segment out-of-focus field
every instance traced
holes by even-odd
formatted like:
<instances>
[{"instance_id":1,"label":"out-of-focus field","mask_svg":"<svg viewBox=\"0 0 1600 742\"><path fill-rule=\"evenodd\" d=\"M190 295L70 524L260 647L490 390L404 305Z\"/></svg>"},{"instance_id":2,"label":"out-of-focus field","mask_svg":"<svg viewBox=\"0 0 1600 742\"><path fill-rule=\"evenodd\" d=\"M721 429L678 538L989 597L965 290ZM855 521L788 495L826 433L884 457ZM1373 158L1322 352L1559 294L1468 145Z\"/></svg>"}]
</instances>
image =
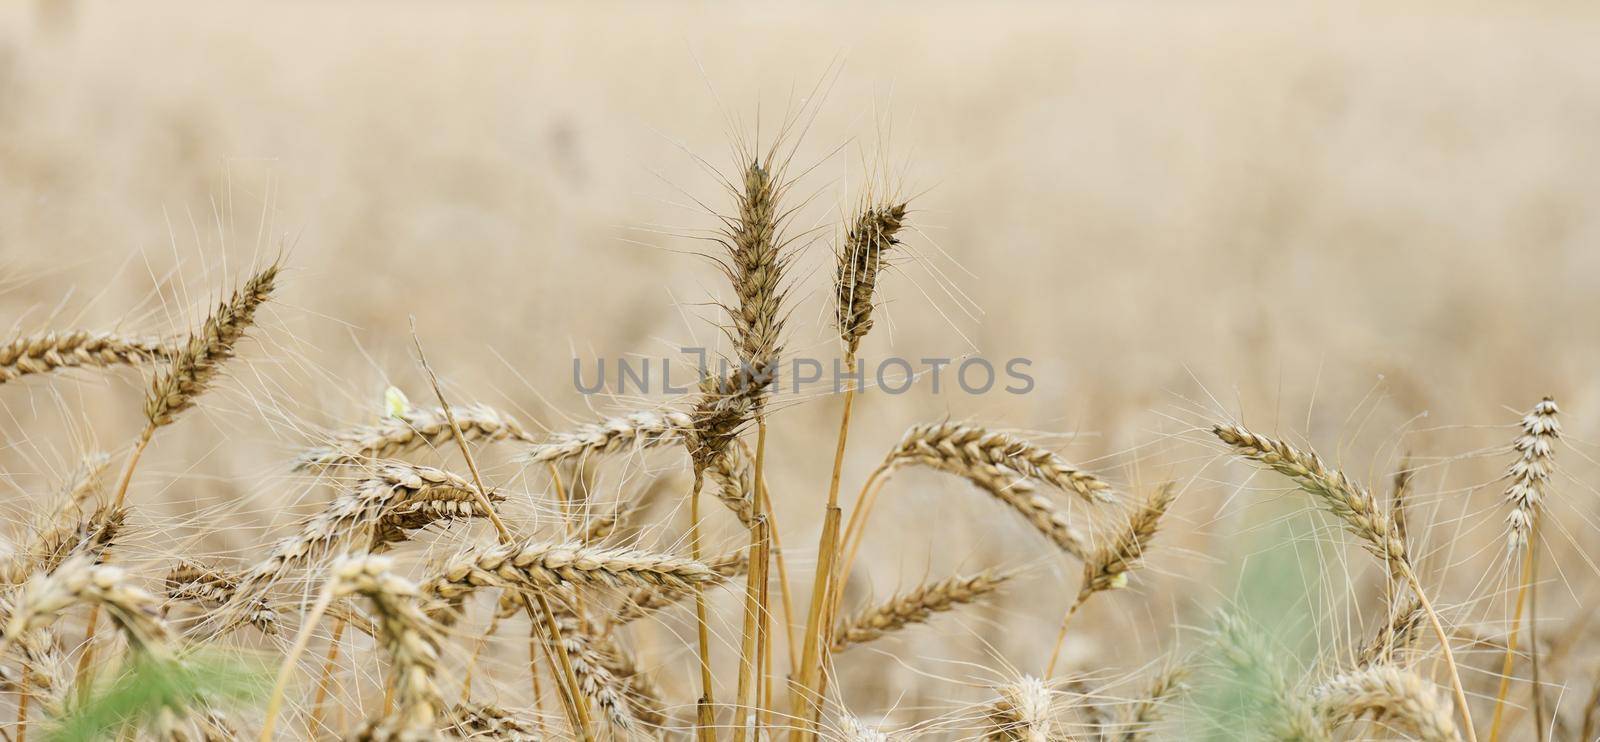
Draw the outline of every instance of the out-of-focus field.
<instances>
[{"instance_id":1,"label":"out-of-focus field","mask_svg":"<svg viewBox=\"0 0 1600 742\"><path fill-rule=\"evenodd\" d=\"M716 341L710 297L728 297L724 281L688 234L715 226L702 207L728 201L699 158L726 173L732 135L768 137L802 103L819 111L797 146L798 253L790 350L830 360L831 240L863 185L864 162L884 156L914 201L907 255L881 285L888 304L864 355L1030 357L1038 386L1030 395L864 395L844 474L849 494L908 425L950 417L1057 434L1062 453L1137 493L1170 476L1185 482L1176 521L1131 591L1094 602L1075 627L1068 660L1101 679L1128 676L1171 648L1247 580L1239 562L1287 534L1314 546L1333 581L1365 586L1361 599L1322 586L1305 620L1321 641L1366 633L1380 575L1279 481L1223 461L1200 427L1229 418L1309 443L1381 491L1402 453L1416 454L1430 578L1454 619L1495 628L1507 623L1500 476L1519 415L1547 393L1561 401L1568 433L1554 481L1541 619L1556 631L1597 596L1596 424L1600 411L1600 14L1580 4L1511 8L1368 4L1291 8L1270 4L539 5L90 3L49 11L25 2L0 6L0 329L105 328L155 334L182 332L248 268L284 251L283 291L228 380L150 450L131 499L168 526L131 549L153 560L200 543L210 553L248 553L327 494L287 472L292 455L327 429L377 416L386 384L429 398L411 354L410 317L452 396L494 404L555 430L648 400L581 398L570 384L573 356L674 355L676 346ZM1076 585L1077 567L1047 557L1022 526L944 478L911 475L885 494L851 597L858 601L935 575L997 563L1031 568L1024 587L986 608L892 639L898 663L872 654L840 658L841 686L863 712L913 722L949 699L972 700L1006 663L1033 672ZM0 387L0 510L15 523L86 447L123 451L142 425L138 371ZM784 401L773 421L773 486L794 566L809 574L839 404L816 395ZM664 683L688 703L691 654L662 632ZM1588 696L1591 649L1560 670L1562 710ZM1491 696L1497 653L1469 654L1469 685ZM543 481L505 458L492 462L491 477Z\"/></svg>"}]
</instances>

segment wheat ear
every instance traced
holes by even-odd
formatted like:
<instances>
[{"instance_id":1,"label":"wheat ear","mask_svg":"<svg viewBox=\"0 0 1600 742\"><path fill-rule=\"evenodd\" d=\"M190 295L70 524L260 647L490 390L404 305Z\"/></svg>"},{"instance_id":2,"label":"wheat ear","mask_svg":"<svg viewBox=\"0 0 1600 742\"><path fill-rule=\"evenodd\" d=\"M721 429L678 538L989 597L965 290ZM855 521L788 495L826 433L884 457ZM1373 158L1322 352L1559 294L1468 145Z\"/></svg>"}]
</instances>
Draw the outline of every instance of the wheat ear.
<instances>
[{"instance_id":1,"label":"wheat ear","mask_svg":"<svg viewBox=\"0 0 1600 742\"><path fill-rule=\"evenodd\" d=\"M983 740L996 742L1053 742L1056 738L1054 714L1056 694L1038 678L1025 677L1016 682L999 689L998 698L987 707Z\"/></svg>"},{"instance_id":2,"label":"wheat ear","mask_svg":"<svg viewBox=\"0 0 1600 742\"><path fill-rule=\"evenodd\" d=\"M1342 521L1347 529L1362 539L1367 550L1379 558L1391 572L1408 583L1430 620L1451 680L1457 711L1462 717L1462 727L1469 742L1476 742L1468 701L1445 629L1427 597L1407 554L1405 542L1392 518L1378 506L1371 492L1352 481L1341 472L1326 465L1315 453L1302 451L1285 442L1256 434L1238 426L1215 425L1212 432L1238 455L1290 478L1304 491L1311 495L1327 510Z\"/></svg>"},{"instance_id":3,"label":"wheat ear","mask_svg":"<svg viewBox=\"0 0 1600 742\"><path fill-rule=\"evenodd\" d=\"M872 315L878 278L886 263L886 254L900 244L897 235L904 225L907 203L869 206L862 208L850 224L838 253L834 283L835 297L835 322L848 355L854 355L873 325Z\"/></svg>"},{"instance_id":4,"label":"wheat ear","mask_svg":"<svg viewBox=\"0 0 1600 742\"><path fill-rule=\"evenodd\" d=\"M431 739L440 725L439 719L444 709L444 702L434 679L438 672L440 634L438 630L419 609L417 585L392 573L390 561L385 557L361 555L340 560L333 568L332 591L335 598L358 594L371 601L382 643L391 659L395 702L393 709L369 723L368 737L375 740L396 740Z\"/></svg>"},{"instance_id":5,"label":"wheat ear","mask_svg":"<svg viewBox=\"0 0 1600 742\"><path fill-rule=\"evenodd\" d=\"M1139 564L1159 528L1161 520L1176 497L1176 490L1172 482L1168 482L1157 489L1154 495L1132 514L1124 528L1118 531L1114 539L1097 550L1086 559L1079 592L1063 617L1044 677L1052 677L1072 619L1078 610L1095 594L1124 587L1127 583L1129 573Z\"/></svg>"},{"instance_id":6,"label":"wheat ear","mask_svg":"<svg viewBox=\"0 0 1600 742\"><path fill-rule=\"evenodd\" d=\"M862 611L833 629L831 651L837 653L851 647L871 642L911 625L927 622L934 614L950 611L961 605L976 603L1000 589L1013 575L992 571L986 571L970 576L956 576L923 584L909 591L895 595L887 601Z\"/></svg>"},{"instance_id":7,"label":"wheat ear","mask_svg":"<svg viewBox=\"0 0 1600 742\"><path fill-rule=\"evenodd\" d=\"M135 365L170 359L171 351L166 342L103 332L74 331L70 332L52 332L18 337L0 346L0 385L24 376L74 368L105 368L124 365Z\"/></svg>"},{"instance_id":8,"label":"wheat ear","mask_svg":"<svg viewBox=\"0 0 1600 742\"><path fill-rule=\"evenodd\" d=\"M1121 720L1122 733L1114 738L1123 742L1141 742L1151 738L1152 727L1162 720L1162 709L1167 703L1187 690L1188 680L1193 671L1186 664L1178 664L1159 672L1150 682L1144 694L1133 703Z\"/></svg>"},{"instance_id":9,"label":"wheat ear","mask_svg":"<svg viewBox=\"0 0 1600 742\"><path fill-rule=\"evenodd\" d=\"M1286 663L1265 640L1260 629L1230 611L1218 615L1215 641L1223 664L1232 674L1240 689L1254 697L1254 701L1264 707L1268 734L1273 739L1285 742L1331 742L1330 733L1314 705L1296 690L1283 669Z\"/></svg>"},{"instance_id":10,"label":"wheat ear","mask_svg":"<svg viewBox=\"0 0 1600 742\"><path fill-rule=\"evenodd\" d=\"M375 424L353 427L334 433L328 445L311 449L301 455L296 464L296 470L311 471L338 466L362 465L375 459L392 459L423 448L436 449L449 443L453 434L448 417L442 407L415 411L407 411L400 415L387 417ZM472 442L493 442L509 440L532 442L533 438L512 418L486 405L467 405L453 411L464 436Z\"/></svg>"},{"instance_id":11,"label":"wheat ear","mask_svg":"<svg viewBox=\"0 0 1600 742\"><path fill-rule=\"evenodd\" d=\"M1553 454L1554 444L1560 437L1559 409L1552 397L1546 397L1522 419L1521 433L1512 446L1518 457L1510 466L1505 475L1512 481L1504 493L1510 509L1507 517L1508 543L1512 557L1520 556L1521 569L1510 634L1501 669L1501 675L1490 730L1490 742L1498 742L1502 725L1505 702L1511 683L1518 635L1533 586L1537 555L1537 542L1529 537L1536 530L1543 507L1546 488L1554 467ZM1535 645L1531 660L1537 704L1538 649ZM1535 709L1535 723L1542 726L1542 714ZM1530 634L1534 629L1534 623L1530 622Z\"/></svg>"},{"instance_id":12,"label":"wheat ear","mask_svg":"<svg viewBox=\"0 0 1600 742\"><path fill-rule=\"evenodd\" d=\"M556 434L549 439L535 444L523 458L531 463L546 464L588 457L640 451L681 442L694 424L689 413L672 410L641 410L580 427L575 430Z\"/></svg>"},{"instance_id":13,"label":"wheat ear","mask_svg":"<svg viewBox=\"0 0 1600 742\"><path fill-rule=\"evenodd\" d=\"M1415 735L1423 742L1459 742L1460 737L1447 704L1438 698L1431 684L1414 674L1388 665L1379 665L1336 677L1317 688L1312 695L1317 713L1331 724L1338 725L1363 718L1369 718Z\"/></svg>"},{"instance_id":14,"label":"wheat ear","mask_svg":"<svg viewBox=\"0 0 1600 742\"><path fill-rule=\"evenodd\" d=\"M542 739L532 724L522 721L526 713L515 712L493 705L465 702L452 706L444 716L449 721L443 731L465 740L481 739L494 740L501 742L538 742Z\"/></svg>"}]
</instances>

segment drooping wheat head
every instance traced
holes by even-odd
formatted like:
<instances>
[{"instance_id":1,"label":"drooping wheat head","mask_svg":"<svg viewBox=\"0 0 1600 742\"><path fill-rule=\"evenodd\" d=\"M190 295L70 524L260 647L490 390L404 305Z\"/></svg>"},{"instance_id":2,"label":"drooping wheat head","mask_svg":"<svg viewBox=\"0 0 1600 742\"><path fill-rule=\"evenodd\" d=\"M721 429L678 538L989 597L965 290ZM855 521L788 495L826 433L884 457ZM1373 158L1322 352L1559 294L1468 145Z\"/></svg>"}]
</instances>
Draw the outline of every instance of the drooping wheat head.
<instances>
[{"instance_id":1,"label":"drooping wheat head","mask_svg":"<svg viewBox=\"0 0 1600 742\"><path fill-rule=\"evenodd\" d=\"M890 468L911 464L926 466L964 477L986 465L1003 467L1067 492L1071 492L1091 503L1108 502L1112 496L1109 485L1089 473L1069 464L1057 454L1003 432L990 431L980 426L947 422L916 426L908 430L898 446L886 459L885 465Z\"/></svg>"},{"instance_id":2,"label":"drooping wheat head","mask_svg":"<svg viewBox=\"0 0 1600 742\"><path fill-rule=\"evenodd\" d=\"M342 559L335 565L331 579L335 596L362 595L370 601L377 619L382 643L392 662L394 707L370 722L367 734L371 739L404 742L435 739L445 705L434 679L438 672L440 633L418 606L417 585L391 572L391 563L386 557L359 555Z\"/></svg>"},{"instance_id":3,"label":"drooping wheat head","mask_svg":"<svg viewBox=\"0 0 1600 742\"><path fill-rule=\"evenodd\" d=\"M296 470L313 471L338 466L361 466L375 460L396 458L423 448L436 449L449 445L453 435L448 419L442 407L420 410L406 410L402 414L387 416L378 423L354 427L333 433L329 444L303 452L297 461ZM451 407L463 435L471 442L493 442L511 440L532 443L536 440L514 419L486 405L475 404Z\"/></svg>"}]
</instances>

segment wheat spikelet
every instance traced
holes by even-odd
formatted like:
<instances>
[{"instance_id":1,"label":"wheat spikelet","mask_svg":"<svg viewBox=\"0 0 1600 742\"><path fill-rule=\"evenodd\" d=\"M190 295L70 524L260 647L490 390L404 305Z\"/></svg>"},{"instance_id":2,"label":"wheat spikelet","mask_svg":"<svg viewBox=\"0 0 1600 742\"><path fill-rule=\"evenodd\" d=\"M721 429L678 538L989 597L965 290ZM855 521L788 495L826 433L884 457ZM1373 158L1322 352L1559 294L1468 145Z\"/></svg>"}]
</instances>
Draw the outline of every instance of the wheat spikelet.
<instances>
[{"instance_id":1,"label":"wheat spikelet","mask_svg":"<svg viewBox=\"0 0 1600 742\"><path fill-rule=\"evenodd\" d=\"M1286 663L1267 643L1260 629L1251 625L1235 614L1224 612L1217 617L1216 643L1223 663L1231 672L1236 683L1260 708L1264 716L1265 730L1275 740L1309 742L1329 742L1332 738L1313 705L1298 693L1284 671Z\"/></svg>"},{"instance_id":2,"label":"wheat spikelet","mask_svg":"<svg viewBox=\"0 0 1600 742\"><path fill-rule=\"evenodd\" d=\"M690 416L693 423L685 436L685 443L696 474L702 474L715 466L718 460L727 456L742 428L751 418L756 406L756 388L749 373L741 370L722 379L710 376L703 378L700 384L700 396Z\"/></svg>"},{"instance_id":3,"label":"wheat spikelet","mask_svg":"<svg viewBox=\"0 0 1600 742\"><path fill-rule=\"evenodd\" d=\"M357 556L340 560L334 567L332 581L334 596L362 595L372 603L383 644L393 663L394 708L379 719L373 720L361 735L364 739L405 741L434 739L445 706L433 679L438 672L439 632L418 607L418 589L413 583L392 573L389 559L377 556Z\"/></svg>"},{"instance_id":4,"label":"wheat spikelet","mask_svg":"<svg viewBox=\"0 0 1600 742\"><path fill-rule=\"evenodd\" d=\"M170 366L156 375L146 399L145 412L152 428L171 424L176 415L191 407L220 371L221 364L233 356L236 343L253 324L256 311L274 290L279 267L275 262L252 276L207 318L198 332L191 334L185 344L172 356Z\"/></svg>"},{"instance_id":5,"label":"wheat spikelet","mask_svg":"<svg viewBox=\"0 0 1600 742\"><path fill-rule=\"evenodd\" d=\"M1511 548L1515 550L1524 546L1535 521L1542 510L1545 488L1553 469L1553 443L1561 437L1561 428L1558 418L1559 409L1552 398L1546 397L1522 419L1522 434L1518 437L1513 446L1519 457L1508 469L1506 475L1512 481L1504 493L1511 510L1507 517L1508 539Z\"/></svg>"},{"instance_id":6,"label":"wheat spikelet","mask_svg":"<svg viewBox=\"0 0 1600 742\"><path fill-rule=\"evenodd\" d=\"M974 603L993 593L1012 577L1008 574L986 571L970 576L956 576L933 582L926 583L861 612L840 624L833 630L832 651L841 652L850 647L870 642L911 625L928 621L934 614L952 610L960 605Z\"/></svg>"},{"instance_id":7,"label":"wheat spikelet","mask_svg":"<svg viewBox=\"0 0 1600 742\"><path fill-rule=\"evenodd\" d=\"M570 431L557 434L547 441L537 443L524 457L531 463L546 464L592 456L639 451L680 442L694 424L688 413L671 410L643 410L611 418Z\"/></svg>"},{"instance_id":8,"label":"wheat spikelet","mask_svg":"<svg viewBox=\"0 0 1600 742\"><path fill-rule=\"evenodd\" d=\"M1082 560L1088 559L1090 550L1084 537L1071 523L1066 514L1058 509L1053 501L1037 492L1028 480L1008 470L989 464L978 464L964 473L964 477L1023 517L1037 530L1063 551Z\"/></svg>"},{"instance_id":9,"label":"wheat spikelet","mask_svg":"<svg viewBox=\"0 0 1600 742\"><path fill-rule=\"evenodd\" d=\"M532 724L523 721L519 718L529 714L514 712L492 705L467 702L452 706L445 715L448 725L441 731L462 739L486 739L507 742L538 742L541 738L535 731Z\"/></svg>"},{"instance_id":10,"label":"wheat spikelet","mask_svg":"<svg viewBox=\"0 0 1600 742\"><path fill-rule=\"evenodd\" d=\"M1456 742L1461 739L1453 719L1453 712L1436 694L1431 684L1414 674L1383 664L1336 677L1315 690L1313 696L1317 713L1332 724L1339 725L1366 717L1413 734L1423 742Z\"/></svg>"},{"instance_id":11,"label":"wheat spikelet","mask_svg":"<svg viewBox=\"0 0 1600 742\"><path fill-rule=\"evenodd\" d=\"M239 577L195 562L184 561L172 568L164 578L164 592L169 603L185 602L199 604L202 608L228 606L238 593ZM265 634L272 635L278 633L278 616L276 610L272 608L265 595L249 597L240 608L243 612L242 620Z\"/></svg>"},{"instance_id":12,"label":"wheat spikelet","mask_svg":"<svg viewBox=\"0 0 1600 742\"><path fill-rule=\"evenodd\" d=\"M715 573L703 564L679 557L628 549L596 547L575 543L552 543L524 540L519 542L470 547L448 560L423 587L424 594L454 605L479 588L492 587L523 591L548 591L566 588L598 587L621 588L644 588L665 587L686 590L695 584L713 579Z\"/></svg>"},{"instance_id":13,"label":"wheat spikelet","mask_svg":"<svg viewBox=\"0 0 1600 742\"><path fill-rule=\"evenodd\" d=\"M692 595L692 591L675 586L651 586L634 590L623 600L611 622L616 625L628 623L651 615L658 611L676 605ZM713 574L703 584L708 587L724 583L747 572L749 564L748 555L741 550L706 560L705 565Z\"/></svg>"},{"instance_id":14,"label":"wheat spikelet","mask_svg":"<svg viewBox=\"0 0 1600 742\"><path fill-rule=\"evenodd\" d=\"M1128 573L1138 564L1159 528L1160 521L1176 497L1175 487L1169 482L1157 489L1156 493L1133 514L1124 528L1117 533L1114 540L1095 551L1086 561L1078 600L1082 601L1092 594L1121 587L1126 584Z\"/></svg>"},{"instance_id":15,"label":"wheat spikelet","mask_svg":"<svg viewBox=\"0 0 1600 742\"><path fill-rule=\"evenodd\" d=\"M995 742L1053 742L1056 738L1054 716L1055 695L1040 679L1025 676L1017 682L1000 689L998 698L987 707L983 739Z\"/></svg>"},{"instance_id":16,"label":"wheat spikelet","mask_svg":"<svg viewBox=\"0 0 1600 742\"><path fill-rule=\"evenodd\" d=\"M1162 708L1171 699L1186 691L1191 669L1186 665L1179 664L1158 673L1150 683L1143 696L1134 702L1119 723L1123 732L1114 738L1123 742L1141 742L1151 737L1152 727L1162 720Z\"/></svg>"},{"instance_id":17,"label":"wheat spikelet","mask_svg":"<svg viewBox=\"0 0 1600 742\"><path fill-rule=\"evenodd\" d=\"M1285 442L1256 434L1238 426L1215 425L1212 432L1232 449L1235 454L1261 464L1295 481L1301 489L1312 495L1330 512L1344 522L1346 528L1363 540L1367 549L1392 569L1407 561L1406 546L1394 522L1384 510L1379 508L1371 491L1350 480L1340 471L1327 467L1315 453L1301 451Z\"/></svg>"},{"instance_id":18,"label":"wheat spikelet","mask_svg":"<svg viewBox=\"0 0 1600 742\"><path fill-rule=\"evenodd\" d=\"M0 346L0 385L29 374L42 374L64 369L85 367L106 368L122 365L136 365L153 361L169 360L171 349L163 341L130 337L112 333L80 331L54 332L18 337Z\"/></svg>"},{"instance_id":19,"label":"wheat spikelet","mask_svg":"<svg viewBox=\"0 0 1600 742\"><path fill-rule=\"evenodd\" d=\"M1059 455L1005 433L990 431L978 426L952 423L917 425L907 432L885 463L890 468L908 464L923 465L960 476L970 476L971 472L987 465L1003 467L1065 491L1071 492L1090 502L1105 502L1111 498L1110 486L1090 474L1070 465Z\"/></svg>"},{"instance_id":20,"label":"wheat spikelet","mask_svg":"<svg viewBox=\"0 0 1600 742\"><path fill-rule=\"evenodd\" d=\"M386 417L378 423L350 428L333 434L328 445L306 451L297 460L296 469L304 472L338 466L362 465L376 459L392 459L422 448L434 449L450 442L453 434L443 407L414 411L408 410L399 415ZM513 419L488 406L477 404L451 407L464 437L471 442L495 442L507 440L533 442L533 438Z\"/></svg>"},{"instance_id":21,"label":"wheat spikelet","mask_svg":"<svg viewBox=\"0 0 1600 742\"><path fill-rule=\"evenodd\" d=\"M900 243L896 236L904 224L906 204L884 204L865 208L852 221L838 254L835 278L835 321L848 356L857 354L860 343L873 326L872 315L878 276L885 264L885 253Z\"/></svg>"}]
</instances>

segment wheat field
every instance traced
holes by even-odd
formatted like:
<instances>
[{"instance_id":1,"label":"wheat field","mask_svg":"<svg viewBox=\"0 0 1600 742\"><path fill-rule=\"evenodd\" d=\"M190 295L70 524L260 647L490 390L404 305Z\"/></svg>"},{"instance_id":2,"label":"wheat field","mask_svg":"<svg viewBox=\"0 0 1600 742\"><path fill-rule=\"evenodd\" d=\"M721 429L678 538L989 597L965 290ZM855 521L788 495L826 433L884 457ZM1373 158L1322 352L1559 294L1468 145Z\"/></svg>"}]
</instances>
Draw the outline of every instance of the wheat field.
<instances>
[{"instance_id":1,"label":"wheat field","mask_svg":"<svg viewBox=\"0 0 1600 742\"><path fill-rule=\"evenodd\" d=\"M7 739L371 739L1600 740L1600 629L1588 620L1600 590L1600 349L1592 318L1600 315L1600 13L1583 4L887 4L119 3L50 1L0 6L0 584L0 730ZM967 391L951 368L1023 360L1026 391ZM867 370L859 383L799 382L796 361ZM627 387L616 368L651 363L654 385ZM701 377L688 347L733 364ZM612 378L585 392L602 359Z\"/></svg>"}]
</instances>

